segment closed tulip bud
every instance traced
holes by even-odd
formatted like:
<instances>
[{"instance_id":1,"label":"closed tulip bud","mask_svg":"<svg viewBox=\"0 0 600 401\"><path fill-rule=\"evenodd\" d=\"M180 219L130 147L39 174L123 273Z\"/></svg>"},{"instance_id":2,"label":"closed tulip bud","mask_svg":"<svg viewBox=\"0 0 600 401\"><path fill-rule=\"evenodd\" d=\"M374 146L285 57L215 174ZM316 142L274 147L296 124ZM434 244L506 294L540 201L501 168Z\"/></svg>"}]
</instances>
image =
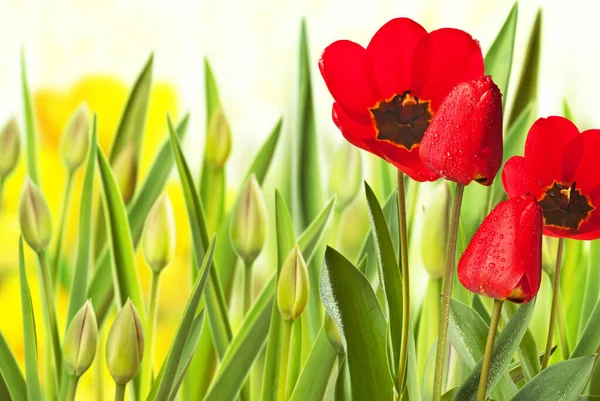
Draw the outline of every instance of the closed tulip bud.
<instances>
[{"instance_id":1,"label":"closed tulip bud","mask_svg":"<svg viewBox=\"0 0 600 401\"><path fill-rule=\"evenodd\" d=\"M106 360L108 369L115 382L122 385L126 384L134 378L138 373L142 361L144 346L144 336L140 319L137 311L130 299L116 316L107 338L106 355Z\"/></svg>"},{"instance_id":2,"label":"closed tulip bud","mask_svg":"<svg viewBox=\"0 0 600 401\"><path fill-rule=\"evenodd\" d=\"M246 183L232 212L231 224L230 229L231 237L236 253L248 264L252 264L261 251L265 242L267 227L267 211L260 187L254 175L251 175Z\"/></svg>"},{"instance_id":3,"label":"closed tulip bud","mask_svg":"<svg viewBox=\"0 0 600 401\"><path fill-rule=\"evenodd\" d=\"M96 317L91 302L88 300L72 319L65 334L63 350L65 367L69 375L79 377L87 371L93 362L96 352L98 331Z\"/></svg>"},{"instance_id":4,"label":"closed tulip bud","mask_svg":"<svg viewBox=\"0 0 600 401\"><path fill-rule=\"evenodd\" d=\"M89 132L90 128L89 113L88 106L84 103L76 109L66 126L61 141L61 153L64 161L67 167L70 171L74 171L78 169L86 159L89 146L90 137Z\"/></svg>"},{"instance_id":5,"label":"closed tulip bud","mask_svg":"<svg viewBox=\"0 0 600 401\"><path fill-rule=\"evenodd\" d=\"M446 250L444 246L440 246L440 244L446 244L448 233L450 214L449 202L450 196L450 192L447 184L443 182L437 186L432 195L426 208L420 242L421 257L423 264L431 279L443 277L445 270Z\"/></svg>"},{"instance_id":6,"label":"closed tulip bud","mask_svg":"<svg viewBox=\"0 0 600 401\"><path fill-rule=\"evenodd\" d=\"M171 203L167 195L162 195L156 202L148 215L145 225L142 243L143 254L146 261L155 273L160 273L171 261L173 257L175 245L175 236L174 217Z\"/></svg>"},{"instance_id":7,"label":"closed tulip bud","mask_svg":"<svg viewBox=\"0 0 600 401\"><path fill-rule=\"evenodd\" d=\"M292 320L297 318L304 310L308 302L309 292L309 283L308 270L302 254L297 245L296 245L285 259L281 268L277 288L277 302L279 310L284 320Z\"/></svg>"},{"instance_id":8,"label":"closed tulip bud","mask_svg":"<svg viewBox=\"0 0 600 401\"><path fill-rule=\"evenodd\" d=\"M0 179L7 177L14 169L18 160L20 152L20 135L18 126L15 118L13 116L6 124L0 132Z\"/></svg>"},{"instance_id":9,"label":"closed tulip bud","mask_svg":"<svg viewBox=\"0 0 600 401\"><path fill-rule=\"evenodd\" d=\"M25 240L35 252L41 252L47 249L52 235L52 224L50 211L42 193L29 178L27 178L22 189L19 202L19 218L21 231Z\"/></svg>"},{"instance_id":10,"label":"closed tulip bud","mask_svg":"<svg viewBox=\"0 0 600 401\"><path fill-rule=\"evenodd\" d=\"M332 163L329 182L331 190L337 197L336 201L339 208L343 210L351 203L356 196L360 188L362 181L362 162L361 153L359 149L345 142L343 142L335 153Z\"/></svg>"},{"instance_id":11,"label":"closed tulip bud","mask_svg":"<svg viewBox=\"0 0 600 401\"><path fill-rule=\"evenodd\" d=\"M326 312L325 317L324 325L326 334L331 345L338 354L344 354L344 348L342 336L340 331L338 327L328 314Z\"/></svg>"},{"instance_id":12,"label":"closed tulip bud","mask_svg":"<svg viewBox=\"0 0 600 401\"><path fill-rule=\"evenodd\" d=\"M424 163L444 178L466 186L474 180L483 185L491 185L501 165L503 152L502 127L502 95L490 76L485 76L478 79L458 84L442 102L423 137L420 147L420 156Z\"/></svg>"},{"instance_id":13,"label":"closed tulip bud","mask_svg":"<svg viewBox=\"0 0 600 401\"><path fill-rule=\"evenodd\" d=\"M138 163L135 145L132 143L128 145L117 155L112 164L112 169L121 193L124 201L127 204L132 198L135 191L137 180L137 173Z\"/></svg>"},{"instance_id":14,"label":"closed tulip bud","mask_svg":"<svg viewBox=\"0 0 600 401\"><path fill-rule=\"evenodd\" d=\"M229 157L231 150L231 132L229 124L221 106L219 105L213 113L208 126L206 141L206 161L216 167L222 167L226 162Z\"/></svg>"},{"instance_id":15,"label":"closed tulip bud","mask_svg":"<svg viewBox=\"0 0 600 401\"><path fill-rule=\"evenodd\" d=\"M527 303L538 293L541 279L542 210L531 195L524 195L500 202L481 224L461 258L458 265L458 278L465 287L471 291L499 300L507 299L516 303Z\"/></svg>"}]
</instances>

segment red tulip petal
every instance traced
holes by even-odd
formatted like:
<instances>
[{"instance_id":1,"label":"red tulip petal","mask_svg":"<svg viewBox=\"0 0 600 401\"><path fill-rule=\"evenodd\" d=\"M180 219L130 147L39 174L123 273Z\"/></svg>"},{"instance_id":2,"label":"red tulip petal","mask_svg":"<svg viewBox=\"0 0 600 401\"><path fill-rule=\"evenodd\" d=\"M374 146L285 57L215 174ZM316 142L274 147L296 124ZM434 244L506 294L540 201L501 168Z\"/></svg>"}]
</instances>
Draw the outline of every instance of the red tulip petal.
<instances>
[{"instance_id":1,"label":"red tulip petal","mask_svg":"<svg viewBox=\"0 0 600 401\"><path fill-rule=\"evenodd\" d=\"M443 100L457 84L481 77L484 72L483 58L478 42L465 32L457 29L443 28L432 32L421 40L416 46L413 56L411 71L411 81L413 93L421 98L431 100L431 109L436 110Z\"/></svg>"},{"instance_id":2,"label":"red tulip petal","mask_svg":"<svg viewBox=\"0 0 600 401\"><path fill-rule=\"evenodd\" d=\"M411 90L410 83L410 71L413 52L418 42L428 34L422 26L408 18L397 18L391 20L381 27L373 37L367 47L367 53L370 59L380 91L381 98L389 98L396 94L400 94L407 90Z\"/></svg>"},{"instance_id":3,"label":"red tulip petal","mask_svg":"<svg viewBox=\"0 0 600 401\"><path fill-rule=\"evenodd\" d=\"M590 193L590 197L592 204L596 209L592 211L590 219L583 223L580 228L579 233L570 237L570 238L582 240L591 240L600 239L600 182Z\"/></svg>"},{"instance_id":4,"label":"red tulip petal","mask_svg":"<svg viewBox=\"0 0 600 401\"><path fill-rule=\"evenodd\" d=\"M538 119L531 127L528 134L525 146L525 156L533 170L540 186L545 187L549 186L556 180L562 180L563 176L563 156L565 149L569 143L580 135L578 129L572 122L565 118L556 116Z\"/></svg>"},{"instance_id":5,"label":"red tulip petal","mask_svg":"<svg viewBox=\"0 0 600 401\"><path fill-rule=\"evenodd\" d=\"M522 287L524 295L520 300L527 303L539 290L541 280L542 240L542 212L539 206L535 202L531 202L526 208L521 217L520 223L518 227L518 242L525 270L525 277L528 283Z\"/></svg>"},{"instance_id":6,"label":"red tulip petal","mask_svg":"<svg viewBox=\"0 0 600 401\"><path fill-rule=\"evenodd\" d=\"M325 49L319 61L319 65L321 73L330 92L336 101L346 108L358 113L369 115L368 108L374 106L378 98L378 95L367 79L367 74L368 60L366 50L361 46L353 42L345 40L341 40L333 43Z\"/></svg>"},{"instance_id":7,"label":"red tulip petal","mask_svg":"<svg viewBox=\"0 0 600 401\"><path fill-rule=\"evenodd\" d=\"M524 157L518 156L513 156L505 162L502 174L502 181L506 192L509 198L518 197L528 193L533 194L536 198L540 197L544 189L540 188L535 177L535 174Z\"/></svg>"},{"instance_id":8,"label":"red tulip petal","mask_svg":"<svg viewBox=\"0 0 600 401\"><path fill-rule=\"evenodd\" d=\"M348 116L341 105L334 102L332 110L332 118L337 127L339 128L343 136L352 144L362 149L375 154L378 156L382 157L381 151L371 147L367 144L368 140L375 137L375 132L372 125L367 125L361 124Z\"/></svg>"},{"instance_id":9,"label":"red tulip petal","mask_svg":"<svg viewBox=\"0 0 600 401\"><path fill-rule=\"evenodd\" d=\"M598 152L600 149L600 130L595 129L584 131L581 135L583 150L578 167L573 177L577 187L581 190L582 194L586 195L590 194L592 190L600 184L600 159Z\"/></svg>"},{"instance_id":10,"label":"red tulip petal","mask_svg":"<svg viewBox=\"0 0 600 401\"><path fill-rule=\"evenodd\" d=\"M419 151L418 147L409 152L405 148L401 147L395 146L385 141L379 141L374 139L367 141L367 144L373 148L379 149L383 155L382 157L414 180L419 182L439 180L439 175L426 166L419 157Z\"/></svg>"}]
</instances>

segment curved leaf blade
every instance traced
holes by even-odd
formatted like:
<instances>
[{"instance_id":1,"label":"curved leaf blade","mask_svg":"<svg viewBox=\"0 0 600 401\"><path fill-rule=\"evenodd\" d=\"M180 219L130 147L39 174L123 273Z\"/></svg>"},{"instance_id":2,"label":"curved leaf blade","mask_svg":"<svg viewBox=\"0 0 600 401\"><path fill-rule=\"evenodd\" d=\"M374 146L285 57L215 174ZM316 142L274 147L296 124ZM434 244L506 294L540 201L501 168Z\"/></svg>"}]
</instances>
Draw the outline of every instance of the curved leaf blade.
<instances>
[{"instance_id":1,"label":"curved leaf blade","mask_svg":"<svg viewBox=\"0 0 600 401\"><path fill-rule=\"evenodd\" d=\"M38 150L38 137L36 131L36 124L29 85L26 72L26 66L24 50L22 48L21 53L21 78L23 102L24 118L26 145L27 156L26 158L28 175L35 184L41 189Z\"/></svg>"},{"instance_id":2,"label":"curved leaf blade","mask_svg":"<svg viewBox=\"0 0 600 401\"><path fill-rule=\"evenodd\" d=\"M7 343L5 338L0 331L0 374L6 385L9 395L13 401L27 401L28 394L26 384L17 362Z\"/></svg>"}]
</instances>

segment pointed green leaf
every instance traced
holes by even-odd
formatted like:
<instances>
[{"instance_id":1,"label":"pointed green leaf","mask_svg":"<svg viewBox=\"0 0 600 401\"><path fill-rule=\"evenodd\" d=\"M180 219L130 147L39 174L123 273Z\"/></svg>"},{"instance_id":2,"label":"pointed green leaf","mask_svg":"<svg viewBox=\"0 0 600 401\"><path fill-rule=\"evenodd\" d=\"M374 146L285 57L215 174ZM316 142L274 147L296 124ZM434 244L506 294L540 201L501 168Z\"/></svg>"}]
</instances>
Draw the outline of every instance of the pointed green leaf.
<instances>
[{"instance_id":1,"label":"pointed green leaf","mask_svg":"<svg viewBox=\"0 0 600 401\"><path fill-rule=\"evenodd\" d=\"M533 335L528 327L518 347L518 353L525 379L529 381L540 372L541 368L538 348ZM502 310L502 314L505 320L506 321L510 321L517 311L518 309L517 305L511 302L506 302Z\"/></svg>"},{"instance_id":2,"label":"pointed green leaf","mask_svg":"<svg viewBox=\"0 0 600 401\"><path fill-rule=\"evenodd\" d=\"M215 241L213 237L206 253L190 296L185 308L178 327L172 342L167 356L164 362L165 366L161 382L158 387L157 394L155 399L159 401L166 400L172 395L173 385L175 383L177 371L183 356L183 352L191 332L193 322L203 293L207 282L212 265L212 261Z\"/></svg>"},{"instance_id":3,"label":"pointed green leaf","mask_svg":"<svg viewBox=\"0 0 600 401\"><path fill-rule=\"evenodd\" d=\"M597 288L600 288L600 240L595 240L590 242L590 247L588 259L588 271L584 295L584 301L581 316L581 334L584 330L585 325L589 320L595 305L599 298Z\"/></svg>"},{"instance_id":4,"label":"pointed green leaf","mask_svg":"<svg viewBox=\"0 0 600 401\"><path fill-rule=\"evenodd\" d=\"M386 336L386 322L375 294L365 276L354 266L333 248L328 247L326 251L321 276L321 298L329 314L340 329L345 340L352 393L353 400L388 400L393 398L393 383L390 377L387 365L385 340Z\"/></svg>"},{"instance_id":5,"label":"pointed green leaf","mask_svg":"<svg viewBox=\"0 0 600 401\"><path fill-rule=\"evenodd\" d=\"M274 275L266 285L249 312L231 343L217 370L211 388L203 400L210 401L231 400L235 399L243 385L252 367L254 362L264 345L268 335L276 282Z\"/></svg>"},{"instance_id":6,"label":"pointed green leaf","mask_svg":"<svg viewBox=\"0 0 600 401\"><path fill-rule=\"evenodd\" d=\"M216 81L215 77L209 62L207 58L204 58L205 86L206 114L206 125L208 129L208 127L213 113L220 103L220 98Z\"/></svg>"},{"instance_id":7,"label":"pointed green leaf","mask_svg":"<svg viewBox=\"0 0 600 401\"><path fill-rule=\"evenodd\" d=\"M0 373L6 385L9 394L13 401L27 401L28 394L26 384L18 365L17 361L10 349L3 334L0 331Z\"/></svg>"},{"instance_id":8,"label":"pointed green leaf","mask_svg":"<svg viewBox=\"0 0 600 401\"><path fill-rule=\"evenodd\" d=\"M19 239L19 263L20 287L22 310L24 340L25 360L27 395L27 400L43 400L38 369L37 344L35 323L33 306L32 305L30 289L27 277L23 252L23 241L21 236Z\"/></svg>"},{"instance_id":9,"label":"pointed green leaf","mask_svg":"<svg viewBox=\"0 0 600 401\"><path fill-rule=\"evenodd\" d=\"M594 364L594 356L585 356L557 363L545 369L522 388L512 399L512 401L546 400L551 401L576 401L584 389Z\"/></svg>"},{"instance_id":10,"label":"pointed green leaf","mask_svg":"<svg viewBox=\"0 0 600 401\"><path fill-rule=\"evenodd\" d=\"M508 121L510 126L516 121L518 117L527 106L528 104L537 100L539 73L542 30L542 12L540 8L537 14L530 36L523 63L523 67L513 104Z\"/></svg>"},{"instance_id":11,"label":"pointed green leaf","mask_svg":"<svg viewBox=\"0 0 600 401\"><path fill-rule=\"evenodd\" d=\"M521 306L510 321L506 325L495 341L489 375L488 382L487 393L491 393L494 389L496 385L507 373L507 369L525 333L534 310L534 301ZM461 386L454 397L454 401L462 401L475 400L477 396L477 392L480 378L482 361L480 360L475 366L467 379Z\"/></svg>"},{"instance_id":12,"label":"pointed green leaf","mask_svg":"<svg viewBox=\"0 0 600 401\"><path fill-rule=\"evenodd\" d=\"M518 3L515 3L513 6L502 27L487 53L484 60L485 68L485 74L491 75L494 81L503 95L503 104L505 104L512 64L513 54L518 13Z\"/></svg>"},{"instance_id":13,"label":"pointed green leaf","mask_svg":"<svg viewBox=\"0 0 600 401\"><path fill-rule=\"evenodd\" d=\"M36 131L36 124L30 91L26 71L26 67L24 50L21 48L21 78L24 114L24 118L26 145L27 157L26 156L27 166L27 173L35 185L41 188L38 153L38 139Z\"/></svg>"},{"instance_id":14,"label":"pointed green leaf","mask_svg":"<svg viewBox=\"0 0 600 401\"><path fill-rule=\"evenodd\" d=\"M135 262L135 256L125 206L109 164L100 148L97 149L98 167L100 172L103 191L103 199L106 221L109 246L112 259L112 272L114 283L116 304L121 307L127 299L131 299L139 313L141 320L145 321L145 306L143 302L137 269Z\"/></svg>"},{"instance_id":15,"label":"pointed green leaf","mask_svg":"<svg viewBox=\"0 0 600 401\"><path fill-rule=\"evenodd\" d=\"M306 261L312 260L319 245L322 241L324 232L335 205L335 199L332 198L299 237L297 242L299 247L302 251L302 253Z\"/></svg>"},{"instance_id":16,"label":"pointed green leaf","mask_svg":"<svg viewBox=\"0 0 600 401\"><path fill-rule=\"evenodd\" d=\"M566 98L564 98L562 103L563 109L563 116L573 122L575 122L575 120L573 112Z\"/></svg>"}]
</instances>

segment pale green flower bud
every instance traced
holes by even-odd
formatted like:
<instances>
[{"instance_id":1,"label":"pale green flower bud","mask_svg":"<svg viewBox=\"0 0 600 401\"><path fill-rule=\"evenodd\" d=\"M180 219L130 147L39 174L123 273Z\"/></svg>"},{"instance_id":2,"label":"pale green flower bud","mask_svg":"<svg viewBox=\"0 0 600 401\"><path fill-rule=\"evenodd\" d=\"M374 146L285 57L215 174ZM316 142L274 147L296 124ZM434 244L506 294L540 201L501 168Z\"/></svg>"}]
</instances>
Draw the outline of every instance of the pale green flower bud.
<instances>
[{"instance_id":1,"label":"pale green flower bud","mask_svg":"<svg viewBox=\"0 0 600 401\"><path fill-rule=\"evenodd\" d=\"M216 167L222 167L228 159L231 151L231 132L230 127L221 105L219 105L214 111L209 121L206 140L206 161Z\"/></svg>"},{"instance_id":2,"label":"pale green flower bud","mask_svg":"<svg viewBox=\"0 0 600 401\"><path fill-rule=\"evenodd\" d=\"M152 208L146 220L142 242L142 249L145 260L155 273L160 273L171 261L174 255L175 243L175 231L173 210L168 196L164 193L156 202Z\"/></svg>"},{"instance_id":3,"label":"pale green flower bud","mask_svg":"<svg viewBox=\"0 0 600 401\"><path fill-rule=\"evenodd\" d=\"M263 248L265 241L267 229L267 211L264 199L258 183L254 175L251 175L244 187L232 212L231 219L231 238L236 252L245 262L249 264L253 263Z\"/></svg>"},{"instance_id":4,"label":"pale green flower bud","mask_svg":"<svg viewBox=\"0 0 600 401\"><path fill-rule=\"evenodd\" d=\"M106 355L106 361L108 369L115 382L122 385L126 384L134 378L138 374L143 356L144 344L144 336L141 322L137 311L130 299L116 316L107 338Z\"/></svg>"},{"instance_id":5,"label":"pale green flower bud","mask_svg":"<svg viewBox=\"0 0 600 401\"><path fill-rule=\"evenodd\" d=\"M344 348L342 336L340 330L336 324L326 312L325 319L324 323L325 331L331 345L338 354L344 354Z\"/></svg>"},{"instance_id":6,"label":"pale green flower bud","mask_svg":"<svg viewBox=\"0 0 600 401\"><path fill-rule=\"evenodd\" d=\"M123 198L125 205L132 199L135 191L137 180L137 170L138 166L137 155L134 143L130 143L119 153L112 164L112 170Z\"/></svg>"},{"instance_id":7,"label":"pale green flower bud","mask_svg":"<svg viewBox=\"0 0 600 401\"><path fill-rule=\"evenodd\" d=\"M441 182L434 191L425 210L420 246L422 262L431 279L441 278L444 274L446 258L446 245L447 241L450 215L450 192L446 182Z\"/></svg>"},{"instance_id":8,"label":"pale green flower bud","mask_svg":"<svg viewBox=\"0 0 600 401\"><path fill-rule=\"evenodd\" d=\"M295 319L302 314L308 302L309 294L309 283L308 270L302 254L297 245L296 245L285 259L281 268L277 288L277 302L279 310L284 320Z\"/></svg>"},{"instance_id":9,"label":"pale green flower bud","mask_svg":"<svg viewBox=\"0 0 600 401\"><path fill-rule=\"evenodd\" d=\"M14 169L18 160L20 152L20 132L16 120L13 116L6 124L0 132L0 178L6 178Z\"/></svg>"},{"instance_id":10,"label":"pale green flower bud","mask_svg":"<svg viewBox=\"0 0 600 401\"><path fill-rule=\"evenodd\" d=\"M69 375L79 377L87 371L93 362L96 352L98 331L96 317L91 302L87 301L74 317L68 327L64 340L63 350L65 367Z\"/></svg>"},{"instance_id":11,"label":"pale green flower bud","mask_svg":"<svg viewBox=\"0 0 600 401\"><path fill-rule=\"evenodd\" d=\"M337 208L344 209L351 203L358 193L360 189L362 181L362 156L360 150L356 147L351 145L344 140L333 156L333 161L331 167L329 183L332 193L336 195Z\"/></svg>"},{"instance_id":12,"label":"pale green flower bud","mask_svg":"<svg viewBox=\"0 0 600 401\"><path fill-rule=\"evenodd\" d=\"M33 250L37 252L41 252L47 249L52 235L52 226L51 215L46 200L41 192L29 178L26 178L24 185L21 192L19 203L19 213L20 227L24 238Z\"/></svg>"},{"instance_id":13,"label":"pale green flower bud","mask_svg":"<svg viewBox=\"0 0 600 401\"><path fill-rule=\"evenodd\" d=\"M78 169L86 159L88 151L90 138L89 132L90 128L89 111L87 105L84 103L75 110L66 126L61 139L61 151L62 157L67 167L70 171L74 171Z\"/></svg>"}]
</instances>

